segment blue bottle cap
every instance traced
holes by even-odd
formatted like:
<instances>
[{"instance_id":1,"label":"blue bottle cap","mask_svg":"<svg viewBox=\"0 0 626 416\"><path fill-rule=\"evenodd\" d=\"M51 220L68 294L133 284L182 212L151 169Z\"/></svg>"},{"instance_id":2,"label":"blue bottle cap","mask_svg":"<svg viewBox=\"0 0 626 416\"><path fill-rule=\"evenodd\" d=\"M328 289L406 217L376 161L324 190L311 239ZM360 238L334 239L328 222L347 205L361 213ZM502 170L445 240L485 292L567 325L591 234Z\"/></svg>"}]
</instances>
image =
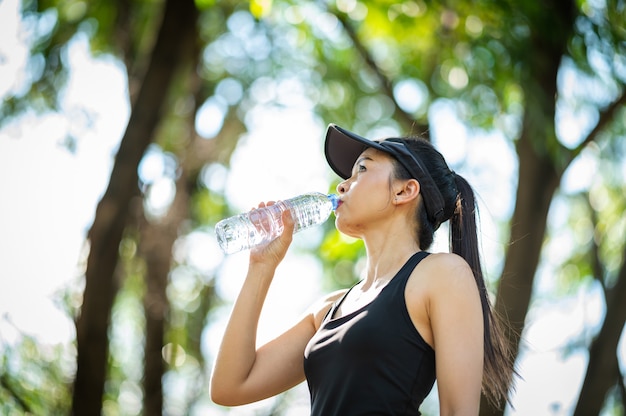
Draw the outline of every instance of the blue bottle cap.
<instances>
[{"instance_id":1,"label":"blue bottle cap","mask_svg":"<svg viewBox=\"0 0 626 416\"><path fill-rule=\"evenodd\" d=\"M339 196L335 194L330 194L328 195L327 196L330 201L331 201L332 205L332 209L334 212L337 208L339 203Z\"/></svg>"}]
</instances>

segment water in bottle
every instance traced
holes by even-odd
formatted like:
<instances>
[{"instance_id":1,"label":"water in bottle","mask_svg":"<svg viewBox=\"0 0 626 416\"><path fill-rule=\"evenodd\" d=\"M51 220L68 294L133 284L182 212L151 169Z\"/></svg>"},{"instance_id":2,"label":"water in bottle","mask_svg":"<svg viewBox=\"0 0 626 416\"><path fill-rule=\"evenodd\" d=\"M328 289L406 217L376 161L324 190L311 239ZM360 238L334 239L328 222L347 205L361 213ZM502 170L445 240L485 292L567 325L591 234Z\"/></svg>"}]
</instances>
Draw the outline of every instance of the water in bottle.
<instances>
[{"instance_id":1,"label":"water in bottle","mask_svg":"<svg viewBox=\"0 0 626 416\"><path fill-rule=\"evenodd\" d=\"M227 254L238 252L271 241L282 233L284 227L281 218L282 212L289 209L295 222L294 233L312 226L320 224L327 220L331 212L336 209L339 199L335 194L326 195L321 193L308 193L284 201L280 201L273 205L253 210L218 222L215 228L218 242L223 251Z\"/></svg>"}]
</instances>

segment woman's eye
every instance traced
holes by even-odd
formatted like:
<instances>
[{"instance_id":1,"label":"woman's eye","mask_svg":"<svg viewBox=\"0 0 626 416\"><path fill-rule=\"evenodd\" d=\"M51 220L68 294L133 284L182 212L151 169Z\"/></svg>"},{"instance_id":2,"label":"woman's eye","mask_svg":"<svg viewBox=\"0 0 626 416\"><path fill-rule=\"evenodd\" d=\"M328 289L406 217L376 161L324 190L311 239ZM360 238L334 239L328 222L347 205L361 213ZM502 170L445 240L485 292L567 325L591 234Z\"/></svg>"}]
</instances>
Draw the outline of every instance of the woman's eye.
<instances>
[{"instance_id":1,"label":"woman's eye","mask_svg":"<svg viewBox=\"0 0 626 416\"><path fill-rule=\"evenodd\" d=\"M366 169L367 168L363 165L358 165L358 171L361 172L365 171Z\"/></svg>"}]
</instances>

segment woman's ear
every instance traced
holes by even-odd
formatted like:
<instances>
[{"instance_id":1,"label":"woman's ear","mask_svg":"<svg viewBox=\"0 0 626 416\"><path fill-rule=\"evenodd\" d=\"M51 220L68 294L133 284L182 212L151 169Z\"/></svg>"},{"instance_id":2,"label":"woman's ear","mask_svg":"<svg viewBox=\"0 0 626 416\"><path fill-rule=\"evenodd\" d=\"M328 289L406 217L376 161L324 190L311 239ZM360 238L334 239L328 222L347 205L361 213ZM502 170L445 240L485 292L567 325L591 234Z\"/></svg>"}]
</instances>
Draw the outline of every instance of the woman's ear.
<instances>
[{"instance_id":1,"label":"woman's ear","mask_svg":"<svg viewBox=\"0 0 626 416\"><path fill-rule=\"evenodd\" d=\"M416 199L420 192L420 185L418 181L414 179L410 179L400 183L396 190L394 202L397 205L408 203Z\"/></svg>"}]
</instances>

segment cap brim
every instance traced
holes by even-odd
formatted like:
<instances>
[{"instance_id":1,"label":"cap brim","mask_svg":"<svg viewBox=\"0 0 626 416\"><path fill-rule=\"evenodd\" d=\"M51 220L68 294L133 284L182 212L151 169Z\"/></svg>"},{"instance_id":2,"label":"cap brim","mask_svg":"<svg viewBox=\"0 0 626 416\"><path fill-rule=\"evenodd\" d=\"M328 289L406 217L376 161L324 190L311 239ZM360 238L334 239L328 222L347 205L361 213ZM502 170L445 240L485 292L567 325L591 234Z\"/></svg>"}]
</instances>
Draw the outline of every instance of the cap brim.
<instances>
[{"instance_id":1,"label":"cap brim","mask_svg":"<svg viewBox=\"0 0 626 416\"><path fill-rule=\"evenodd\" d=\"M329 165L342 179L346 179L350 177L352 173L352 169L359 155L367 148L372 147L385 152L389 152L378 143L365 138L342 128L334 124L329 124L327 131L325 142L325 155Z\"/></svg>"}]
</instances>

